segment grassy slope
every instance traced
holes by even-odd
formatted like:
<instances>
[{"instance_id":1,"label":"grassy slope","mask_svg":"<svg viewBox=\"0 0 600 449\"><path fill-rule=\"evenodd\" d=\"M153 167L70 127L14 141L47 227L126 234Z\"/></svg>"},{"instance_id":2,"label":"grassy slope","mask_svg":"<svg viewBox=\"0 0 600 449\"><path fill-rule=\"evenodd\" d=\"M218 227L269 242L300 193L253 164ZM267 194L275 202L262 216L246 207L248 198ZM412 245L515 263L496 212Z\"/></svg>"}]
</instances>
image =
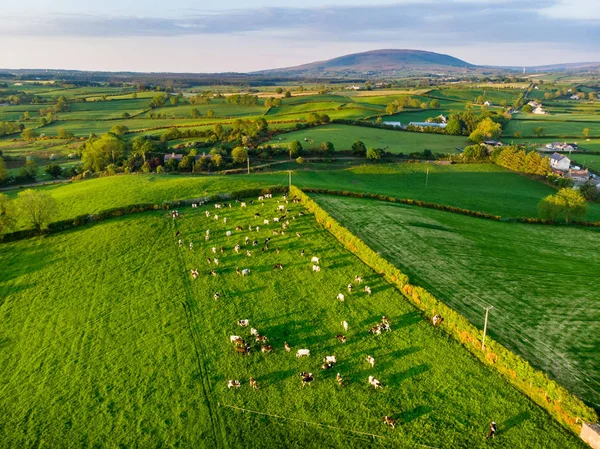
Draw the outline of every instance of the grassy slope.
<instances>
[{"instance_id":1,"label":"grassy slope","mask_svg":"<svg viewBox=\"0 0 600 449\"><path fill-rule=\"evenodd\" d=\"M558 448L583 447L576 437L563 430L543 412L422 319L401 296L337 244L307 216L291 223L304 236L299 241L294 235L273 238L272 247L281 246L282 254L223 255L218 278L209 277L204 259L210 252L209 245L224 245L228 249L246 233L226 240L224 230L251 222L253 210L232 209L220 212L230 218L228 226L205 217L202 211L185 210L186 218L176 223L161 212L129 217L47 238L3 245L0 254L2 265L12 267L0 274L2 333L0 411L8 419L0 430L1 445L107 447L126 446L229 447L328 447L364 447L368 439L347 433L216 407L216 402L342 428L373 433L391 439L395 447L414 447L415 443L443 448L488 446L483 437L490 419L498 421L500 432L493 446L509 448ZM228 336L234 334L246 336L249 332L234 325L239 318L247 318L275 345L276 353L241 357L233 352ZM354 292L343 305L333 298L359 272L374 289L373 297ZM392 320L394 333L371 337L365 331L385 314ZM300 248L323 257L321 273L311 274L309 261L299 259ZM311 349L311 358L300 360L282 350L283 341ZM321 357L336 353L339 364L330 373L319 370ZM310 388L300 389L298 373L304 370L315 372L316 380ZM344 318L350 322L347 345L340 345L334 338ZM195 241L194 251L176 248L174 229L180 230L185 241ZM374 374L384 382L384 391L372 392L365 379ZM392 414L400 421L393 433L379 421L384 414ZM245 383L239 391L226 391L226 379L238 378ZM334 380L336 371L342 372L349 385L340 390ZM233 273L236 265L253 269L246 279ZM250 375L257 379L262 389L255 393L246 384ZM194 282L188 278L189 268L201 269L201 279ZM365 353L377 359L374 369L364 362ZM210 244L203 244L204 228L212 229ZM271 232L265 227L254 237L262 241ZM270 267L280 261L286 270L273 272ZM274 201L266 207L254 206L264 213L275 206ZM216 289L223 295L217 303L211 298Z\"/></svg>"},{"instance_id":2,"label":"grassy slope","mask_svg":"<svg viewBox=\"0 0 600 449\"><path fill-rule=\"evenodd\" d=\"M298 140L308 148L312 146L303 139L314 140L313 146L318 147L322 141L331 141L337 150L350 150L353 143L357 140L362 140L368 148L372 147L383 148L395 153L406 153L419 152L428 149L436 153L456 153L456 147L465 147L466 141L463 137L449 136L434 134L405 132L384 130L373 128L343 125L328 125L315 128L292 132L280 137L276 137L269 143L274 144L285 145L294 140Z\"/></svg>"},{"instance_id":3,"label":"grassy slope","mask_svg":"<svg viewBox=\"0 0 600 449\"><path fill-rule=\"evenodd\" d=\"M339 220L377 251L408 274L412 280L428 289L439 298L465 315L478 327L483 328L483 306L492 305L489 331L494 337L558 379L563 384L583 398L600 406L600 362L597 356L600 345L600 296L595 285L595 273L600 272L600 256L588 249L600 246L600 233L596 230L571 228L559 229L548 227L499 223L437 211L379 202L317 195L316 200Z\"/></svg>"}]
</instances>

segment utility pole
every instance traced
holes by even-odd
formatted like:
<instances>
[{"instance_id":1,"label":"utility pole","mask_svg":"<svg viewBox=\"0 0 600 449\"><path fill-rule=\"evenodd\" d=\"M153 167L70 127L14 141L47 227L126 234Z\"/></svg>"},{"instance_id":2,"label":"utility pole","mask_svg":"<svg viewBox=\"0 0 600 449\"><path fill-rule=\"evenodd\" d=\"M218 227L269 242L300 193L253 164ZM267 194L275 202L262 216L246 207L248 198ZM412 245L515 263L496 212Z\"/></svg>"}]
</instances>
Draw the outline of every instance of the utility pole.
<instances>
[{"instance_id":1,"label":"utility pole","mask_svg":"<svg viewBox=\"0 0 600 449\"><path fill-rule=\"evenodd\" d=\"M292 184L292 175L291 170L288 170L289 180L289 188L291 188Z\"/></svg>"},{"instance_id":2,"label":"utility pole","mask_svg":"<svg viewBox=\"0 0 600 449\"><path fill-rule=\"evenodd\" d=\"M250 173L250 159L248 155L247 160L247 172L249 176Z\"/></svg>"},{"instance_id":3,"label":"utility pole","mask_svg":"<svg viewBox=\"0 0 600 449\"><path fill-rule=\"evenodd\" d=\"M487 330L487 326L488 320L489 310L493 309L493 306L489 306L485 308L486 312L485 316L485 320L483 333L482 346L482 352L485 348L485 339Z\"/></svg>"},{"instance_id":4,"label":"utility pole","mask_svg":"<svg viewBox=\"0 0 600 449\"><path fill-rule=\"evenodd\" d=\"M427 167L426 172L426 188L428 185L428 180L429 170Z\"/></svg>"}]
</instances>

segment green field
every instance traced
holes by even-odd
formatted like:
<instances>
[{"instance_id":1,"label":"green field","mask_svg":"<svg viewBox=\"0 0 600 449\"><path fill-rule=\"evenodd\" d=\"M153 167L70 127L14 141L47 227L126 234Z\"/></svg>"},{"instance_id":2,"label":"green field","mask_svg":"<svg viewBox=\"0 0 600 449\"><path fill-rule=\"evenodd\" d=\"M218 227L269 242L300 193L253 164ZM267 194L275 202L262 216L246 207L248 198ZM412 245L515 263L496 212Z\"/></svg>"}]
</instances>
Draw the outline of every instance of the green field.
<instances>
[{"instance_id":1,"label":"green field","mask_svg":"<svg viewBox=\"0 0 600 449\"><path fill-rule=\"evenodd\" d=\"M467 143L466 138L458 136L385 130L373 128L333 124L304 130L291 132L274 138L269 143L273 145L287 145L294 140L299 140L303 146L307 148L319 146L321 142L328 141L332 142L337 150L350 150L353 143L357 140L362 140L368 148L373 147L382 148L395 153L406 153L421 152L427 148L436 153L456 153L456 147L463 148Z\"/></svg>"},{"instance_id":2,"label":"green field","mask_svg":"<svg viewBox=\"0 0 600 449\"><path fill-rule=\"evenodd\" d=\"M549 374L586 401L600 408L600 361L597 356L600 345L600 296L595 284L596 273L600 272L600 255L588 249L600 246L600 231L592 229L561 228L493 222L444 212L368 200L314 195L317 202L359 237L406 273L414 283L423 286L444 302L466 316L479 328L483 327L484 307L492 305L489 327L492 336Z\"/></svg>"},{"instance_id":3,"label":"green field","mask_svg":"<svg viewBox=\"0 0 600 449\"><path fill-rule=\"evenodd\" d=\"M229 218L227 225L204 216L203 210L181 210L185 216L174 222L164 211L128 217L40 239L33 239L0 246L0 288L1 350L0 355L1 414L0 447L241 447L401 447L476 448L489 447L484 437L489 422L494 419L500 427L492 446L507 448L584 448L584 444L454 342L432 326L392 288L341 247L307 215L291 221L292 232L301 232L300 240L290 232L274 238L267 254L251 246L252 257L230 251L248 232L226 238L224 230L253 223L252 214L258 210L268 218L277 204L272 200L266 205L222 210L220 214ZM231 334L248 338L249 330L235 326L238 319L248 319L275 348L274 354L237 355L228 339ZM359 273L374 290L371 298L355 290L342 304L334 298ZM209 276L205 258L212 257L211 245L226 247L216 278ZM384 315L390 318L394 332L376 337L366 331ZM283 350L284 340L295 350L309 347L312 356L300 360ZM335 353L339 362L332 371L321 371L321 358ZM335 341L343 320L350 322L346 345ZM312 371L316 379L310 387L301 388L299 372ZM367 384L367 376L374 375L384 383L383 391L373 391ZM382 415L393 415L399 423L393 432L381 423ZM262 242L274 228L272 224L249 236ZM321 273L311 273L310 255L321 256ZM242 380L242 389L229 391L226 387L228 378ZM195 242L193 251L177 247L176 229L186 244ZM343 373L347 385L342 389L335 383L335 372ZM252 269L248 278L235 275L235 267ZM261 388L254 392L247 384L252 375ZM191 268L199 268L201 277L194 281L189 274ZM377 361L372 369L365 360L368 353ZM269 414L242 413L230 406ZM211 241L204 243L205 228L211 229ZM284 271L272 271L274 263L283 263ZM215 290L222 294L218 302L212 298ZM301 248L308 252L305 260L299 256ZM300 206L288 205L295 214ZM352 432L376 434L374 438Z\"/></svg>"},{"instance_id":4,"label":"green field","mask_svg":"<svg viewBox=\"0 0 600 449\"><path fill-rule=\"evenodd\" d=\"M595 137L600 137L600 121L595 123L571 121L567 122L563 121L531 120L510 120L504 130L502 135L509 138L513 136L516 131L520 131L523 137L530 137L534 136L534 130L539 127L544 128L544 135L555 137L567 137L584 139L582 132L584 128L590 128L590 136Z\"/></svg>"}]
</instances>

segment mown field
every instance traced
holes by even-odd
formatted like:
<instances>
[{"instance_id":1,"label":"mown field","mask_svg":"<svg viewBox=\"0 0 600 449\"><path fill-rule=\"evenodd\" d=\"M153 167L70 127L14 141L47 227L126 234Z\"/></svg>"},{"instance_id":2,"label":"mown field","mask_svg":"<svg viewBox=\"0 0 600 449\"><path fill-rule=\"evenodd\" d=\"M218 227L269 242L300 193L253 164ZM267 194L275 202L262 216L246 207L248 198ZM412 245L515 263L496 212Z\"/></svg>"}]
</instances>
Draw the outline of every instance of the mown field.
<instances>
[{"instance_id":1,"label":"mown field","mask_svg":"<svg viewBox=\"0 0 600 449\"><path fill-rule=\"evenodd\" d=\"M396 131L364 127L333 124L299 131L294 131L274 138L269 143L273 145L287 145L294 140L299 140L305 148L318 148L321 142L328 141L332 142L337 150L350 150L353 143L358 140L362 140L368 148L374 147L381 148L394 153L406 153L421 152L427 148L435 153L457 153L456 148L463 148L467 143L466 137L458 136Z\"/></svg>"},{"instance_id":2,"label":"mown field","mask_svg":"<svg viewBox=\"0 0 600 449\"><path fill-rule=\"evenodd\" d=\"M600 121L596 122L560 121L554 121L550 122L546 120L511 120L504 129L503 136L510 137L514 136L514 133L518 131L525 137L535 137L534 130L539 127L543 128L545 135L550 137L567 137L584 140L583 133L583 128L589 128L591 137L596 137L600 136Z\"/></svg>"},{"instance_id":3,"label":"mown field","mask_svg":"<svg viewBox=\"0 0 600 449\"><path fill-rule=\"evenodd\" d=\"M406 273L413 282L426 288L438 298L468 317L479 328L483 328L484 306L493 305L488 330L492 336L549 374L586 401L600 407L600 362L597 356L600 346L600 296L595 284L596 273L600 272L600 256L590 249L600 245L600 231L593 229L563 228L501 223L443 212L369 200L313 195L318 203L359 237Z\"/></svg>"},{"instance_id":4,"label":"mown field","mask_svg":"<svg viewBox=\"0 0 600 449\"><path fill-rule=\"evenodd\" d=\"M510 386L501 377L479 364L459 345L431 326L392 288L341 247L307 215L291 221L292 232L274 237L266 254L251 245L252 257L230 250L247 235L261 242L271 234L274 224L227 238L224 231L252 223L255 210L270 218L276 204L272 199L267 205L221 210L229 223L206 218L202 210L181 210L185 216L174 222L165 211L133 216L44 238L2 245L0 281L1 352L0 445L4 447L341 447L454 447L557 448L584 448L583 444ZM231 334L248 337L250 331L235 325L238 319L249 319L276 350L272 354L237 355L228 339ZM359 273L374 290L371 298L355 290L342 304L334 298ZM209 276L205 260L212 246L225 247L215 278ZM391 319L393 332L376 337L366 331L384 315ZM295 349L310 348L310 358L300 359L282 349L285 340ZM321 358L334 353L339 361L333 370L321 371ZM484 438L490 419L499 423L497 439L489 443ZM346 345L335 341L343 319L350 323ZM316 377L312 385L302 389L298 373L311 370ZM321 256L321 273L311 273L309 256ZM386 414L398 419L396 430L387 429L380 420ZM367 384L368 375L375 375L385 387L375 392ZM239 390L227 391L227 379L239 379L243 384ZM235 267L252 269L248 278L235 275ZM335 382L336 371L342 373L347 385L341 389ZM249 376L257 379L260 389L254 392L248 385ZM175 232L179 231L186 246L178 248ZM200 279L191 279L189 270L198 267ZM368 353L376 359L373 369L364 359ZM211 241L203 242L206 228L211 229ZM261 415L232 408L237 407L277 416ZM272 271L275 262L285 265L282 271ZM301 208L297 205L289 205L295 215ZM354 432L374 433L375 438Z\"/></svg>"}]
</instances>

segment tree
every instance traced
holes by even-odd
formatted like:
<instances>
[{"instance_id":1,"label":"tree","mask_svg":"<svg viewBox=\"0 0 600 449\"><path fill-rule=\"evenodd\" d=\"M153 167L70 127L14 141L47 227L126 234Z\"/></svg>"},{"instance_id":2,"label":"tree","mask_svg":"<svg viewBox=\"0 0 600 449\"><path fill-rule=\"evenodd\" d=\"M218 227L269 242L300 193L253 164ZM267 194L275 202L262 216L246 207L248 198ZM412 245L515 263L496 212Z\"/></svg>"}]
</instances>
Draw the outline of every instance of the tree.
<instances>
[{"instance_id":1,"label":"tree","mask_svg":"<svg viewBox=\"0 0 600 449\"><path fill-rule=\"evenodd\" d=\"M311 113L307 114L306 119L305 119L307 124L317 124L320 122L320 118L319 114L313 112L309 112Z\"/></svg>"},{"instance_id":2,"label":"tree","mask_svg":"<svg viewBox=\"0 0 600 449\"><path fill-rule=\"evenodd\" d=\"M500 135L502 131L502 128L500 124L494 122L491 118L487 117L479 122L479 123L473 132L469 136L469 140L477 143L481 142L485 140L493 139L497 139Z\"/></svg>"},{"instance_id":3,"label":"tree","mask_svg":"<svg viewBox=\"0 0 600 449\"><path fill-rule=\"evenodd\" d=\"M481 105L482 104L485 102L485 98L481 95L479 95L476 99L476 103Z\"/></svg>"},{"instance_id":4,"label":"tree","mask_svg":"<svg viewBox=\"0 0 600 449\"><path fill-rule=\"evenodd\" d=\"M303 152L303 148L301 144L298 140L295 140L290 143L289 148L290 158L295 158L299 157L302 153Z\"/></svg>"},{"instance_id":5,"label":"tree","mask_svg":"<svg viewBox=\"0 0 600 449\"><path fill-rule=\"evenodd\" d=\"M7 172L4 160L1 156L0 158L0 184L5 180L6 180L8 175Z\"/></svg>"},{"instance_id":6,"label":"tree","mask_svg":"<svg viewBox=\"0 0 600 449\"><path fill-rule=\"evenodd\" d=\"M284 97L285 98L291 98L292 95L290 91L289 90L285 92Z\"/></svg>"},{"instance_id":7,"label":"tree","mask_svg":"<svg viewBox=\"0 0 600 449\"><path fill-rule=\"evenodd\" d=\"M196 108L193 108L191 112L191 117L193 118L197 118L201 117L201 115L200 111Z\"/></svg>"},{"instance_id":8,"label":"tree","mask_svg":"<svg viewBox=\"0 0 600 449\"><path fill-rule=\"evenodd\" d=\"M26 121L30 120L30 113L27 111L25 111L22 116L22 120Z\"/></svg>"},{"instance_id":9,"label":"tree","mask_svg":"<svg viewBox=\"0 0 600 449\"><path fill-rule=\"evenodd\" d=\"M488 158L489 154L487 148L483 145L478 144L476 145L471 145L465 147L461 156L464 160L469 161L480 161Z\"/></svg>"},{"instance_id":10,"label":"tree","mask_svg":"<svg viewBox=\"0 0 600 449\"><path fill-rule=\"evenodd\" d=\"M237 147L232 150L232 151L231 155L233 159L233 162L237 164L245 163L247 161L248 157L248 150L242 147Z\"/></svg>"},{"instance_id":11,"label":"tree","mask_svg":"<svg viewBox=\"0 0 600 449\"><path fill-rule=\"evenodd\" d=\"M430 101L429 106L430 109L439 109L440 107L440 103L438 99L434 99Z\"/></svg>"},{"instance_id":12,"label":"tree","mask_svg":"<svg viewBox=\"0 0 600 449\"><path fill-rule=\"evenodd\" d=\"M29 159L25 161L25 165L21 168L20 173L21 176L32 180L36 180L35 179L38 173L38 167L34 159Z\"/></svg>"},{"instance_id":13,"label":"tree","mask_svg":"<svg viewBox=\"0 0 600 449\"><path fill-rule=\"evenodd\" d=\"M512 135L516 138L520 138L522 137L522 133L519 131L514 131L516 132Z\"/></svg>"},{"instance_id":14,"label":"tree","mask_svg":"<svg viewBox=\"0 0 600 449\"><path fill-rule=\"evenodd\" d=\"M367 152L366 146L365 146L364 142L360 141L355 141L352 145L352 150L353 154L359 157L365 157Z\"/></svg>"},{"instance_id":15,"label":"tree","mask_svg":"<svg viewBox=\"0 0 600 449\"><path fill-rule=\"evenodd\" d=\"M284 90L280 87L277 87L275 91L276 91L277 94L281 94L283 91Z\"/></svg>"},{"instance_id":16,"label":"tree","mask_svg":"<svg viewBox=\"0 0 600 449\"><path fill-rule=\"evenodd\" d=\"M366 154L367 159L375 160L379 160L384 155L384 151L382 149L376 148L369 148Z\"/></svg>"},{"instance_id":17,"label":"tree","mask_svg":"<svg viewBox=\"0 0 600 449\"><path fill-rule=\"evenodd\" d=\"M146 174L151 172L151 167L149 162L147 161L145 162L144 162L141 168L143 173L147 173Z\"/></svg>"},{"instance_id":18,"label":"tree","mask_svg":"<svg viewBox=\"0 0 600 449\"><path fill-rule=\"evenodd\" d=\"M590 128L584 128L582 132L583 136L586 138L588 138L590 134Z\"/></svg>"},{"instance_id":19,"label":"tree","mask_svg":"<svg viewBox=\"0 0 600 449\"><path fill-rule=\"evenodd\" d=\"M214 117L214 111L212 109L208 109L210 110L207 110L206 115L207 118L211 118Z\"/></svg>"},{"instance_id":20,"label":"tree","mask_svg":"<svg viewBox=\"0 0 600 449\"><path fill-rule=\"evenodd\" d=\"M39 135L37 131L35 129L31 128L26 128L21 132L21 136L23 139L30 140L37 138Z\"/></svg>"},{"instance_id":21,"label":"tree","mask_svg":"<svg viewBox=\"0 0 600 449\"><path fill-rule=\"evenodd\" d=\"M118 136L121 136L125 134L129 131L128 127L124 125L115 125L110 129L110 133L112 133Z\"/></svg>"},{"instance_id":22,"label":"tree","mask_svg":"<svg viewBox=\"0 0 600 449\"><path fill-rule=\"evenodd\" d=\"M568 223L574 219L584 217L587 211L587 204L584 196L579 191L568 188L562 188L554 195L550 195L542 199L538 205L538 211L541 217L552 221L556 221L560 218L564 218L565 222Z\"/></svg>"},{"instance_id":23,"label":"tree","mask_svg":"<svg viewBox=\"0 0 600 449\"><path fill-rule=\"evenodd\" d=\"M545 133L545 129L542 127L537 127L533 130L533 134L538 137L540 137L544 135Z\"/></svg>"},{"instance_id":24,"label":"tree","mask_svg":"<svg viewBox=\"0 0 600 449\"><path fill-rule=\"evenodd\" d=\"M213 165L217 168L220 168L223 164L223 156L220 154L214 154L212 157L212 161Z\"/></svg>"},{"instance_id":25,"label":"tree","mask_svg":"<svg viewBox=\"0 0 600 449\"><path fill-rule=\"evenodd\" d=\"M161 174L164 173L164 167L161 165L160 165L156 167L156 172L157 174Z\"/></svg>"},{"instance_id":26,"label":"tree","mask_svg":"<svg viewBox=\"0 0 600 449\"><path fill-rule=\"evenodd\" d=\"M19 193L16 202L16 207L19 215L26 223L31 224L39 233L44 228L57 213L57 205L56 201L53 197L46 193L31 189L28 189Z\"/></svg>"},{"instance_id":27,"label":"tree","mask_svg":"<svg viewBox=\"0 0 600 449\"><path fill-rule=\"evenodd\" d=\"M62 174L62 169L59 165L55 163L51 163L45 168L44 172L49 175L53 178L55 179L61 176Z\"/></svg>"},{"instance_id":28,"label":"tree","mask_svg":"<svg viewBox=\"0 0 600 449\"><path fill-rule=\"evenodd\" d=\"M532 106L528 104L527 104L523 106L522 110L526 113L531 113L533 110Z\"/></svg>"},{"instance_id":29,"label":"tree","mask_svg":"<svg viewBox=\"0 0 600 449\"><path fill-rule=\"evenodd\" d=\"M122 114L122 118L127 119L128 119L132 116L127 112L125 112Z\"/></svg>"},{"instance_id":30,"label":"tree","mask_svg":"<svg viewBox=\"0 0 600 449\"><path fill-rule=\"evenodd\" d=\"M86 170L91 170L95 172L102 172L110 162L114 163L124 156L125 144L119 138L112 134L107 134L97 138L90 138L86 143L82 152L82 161Z\"/></svg>"},{"instance_id":31,"label":"tree","mask_svg":"<svg viewBox=\"0 0 600 449\"><path fill-rule=\"evenodd\" d=\"M14 212L13 204L6 195L0 193L0 234L4 233L12 229L16 220Z\"/></svg>"},{"instance_id":32,"label":"tree","mask_svg":"<svg viewBox=\"0 0 600 449\"><path fill-rule=\"evenodd\" d=\"M169 101L172 106L177 106L179 102L179 97L177 96L172 95L171 97L170 95Z\"/></svg>"},{"instance_id":33,"label":"tree","mask_svg":"<svg viewBox=\"0 0 600 449\"><path fill-rule=\"evenodd\" d=\"M600 198L600 192L594 183L588 181L584 185L580 187L579 191L584 197L588 201L598 201Z\"/></svg>"},{"instance_id":34,"label":"tree","mask_svg":"<svg viewBox=\"0 0 600 449\"><path fill-rule=\"evenodd\" d=\"M57 129L58 137L61 139L72 139L74 136L74 134L64 128L61 127Z\"/></svg>"},{"instance_id":35,"label":"tree","mask_svg":"<svg viewBox=\"0 0 600 449\"><path fill-rule=\"evenodd\" d=\"M335 152L335 148L333 143L331 142L322 142L320 146L322 151L327 155L333 155Z\"/></svg>"},{"instance_id":36,"label":"tree","mask_svg":"<svg viewBox=\"0 0 600 449\"><path fill-rule=\"evenodd\" d=\"M397 111L397 107L395 103L391 103L386 106L386 112L388 115L392 115Z\"/></svg>"},{"instance_id":37,"label":"tree","mask_svg":"<svg viewBox=\"0 0 600 449\"><path fill-rule=\"evenodd\" d=\"M445 129L446 133L453 135L458 135L462 134L462 129L463 127L460 120L458 118L454 117L449 120Z\"/></svg>"}]
</instances>

